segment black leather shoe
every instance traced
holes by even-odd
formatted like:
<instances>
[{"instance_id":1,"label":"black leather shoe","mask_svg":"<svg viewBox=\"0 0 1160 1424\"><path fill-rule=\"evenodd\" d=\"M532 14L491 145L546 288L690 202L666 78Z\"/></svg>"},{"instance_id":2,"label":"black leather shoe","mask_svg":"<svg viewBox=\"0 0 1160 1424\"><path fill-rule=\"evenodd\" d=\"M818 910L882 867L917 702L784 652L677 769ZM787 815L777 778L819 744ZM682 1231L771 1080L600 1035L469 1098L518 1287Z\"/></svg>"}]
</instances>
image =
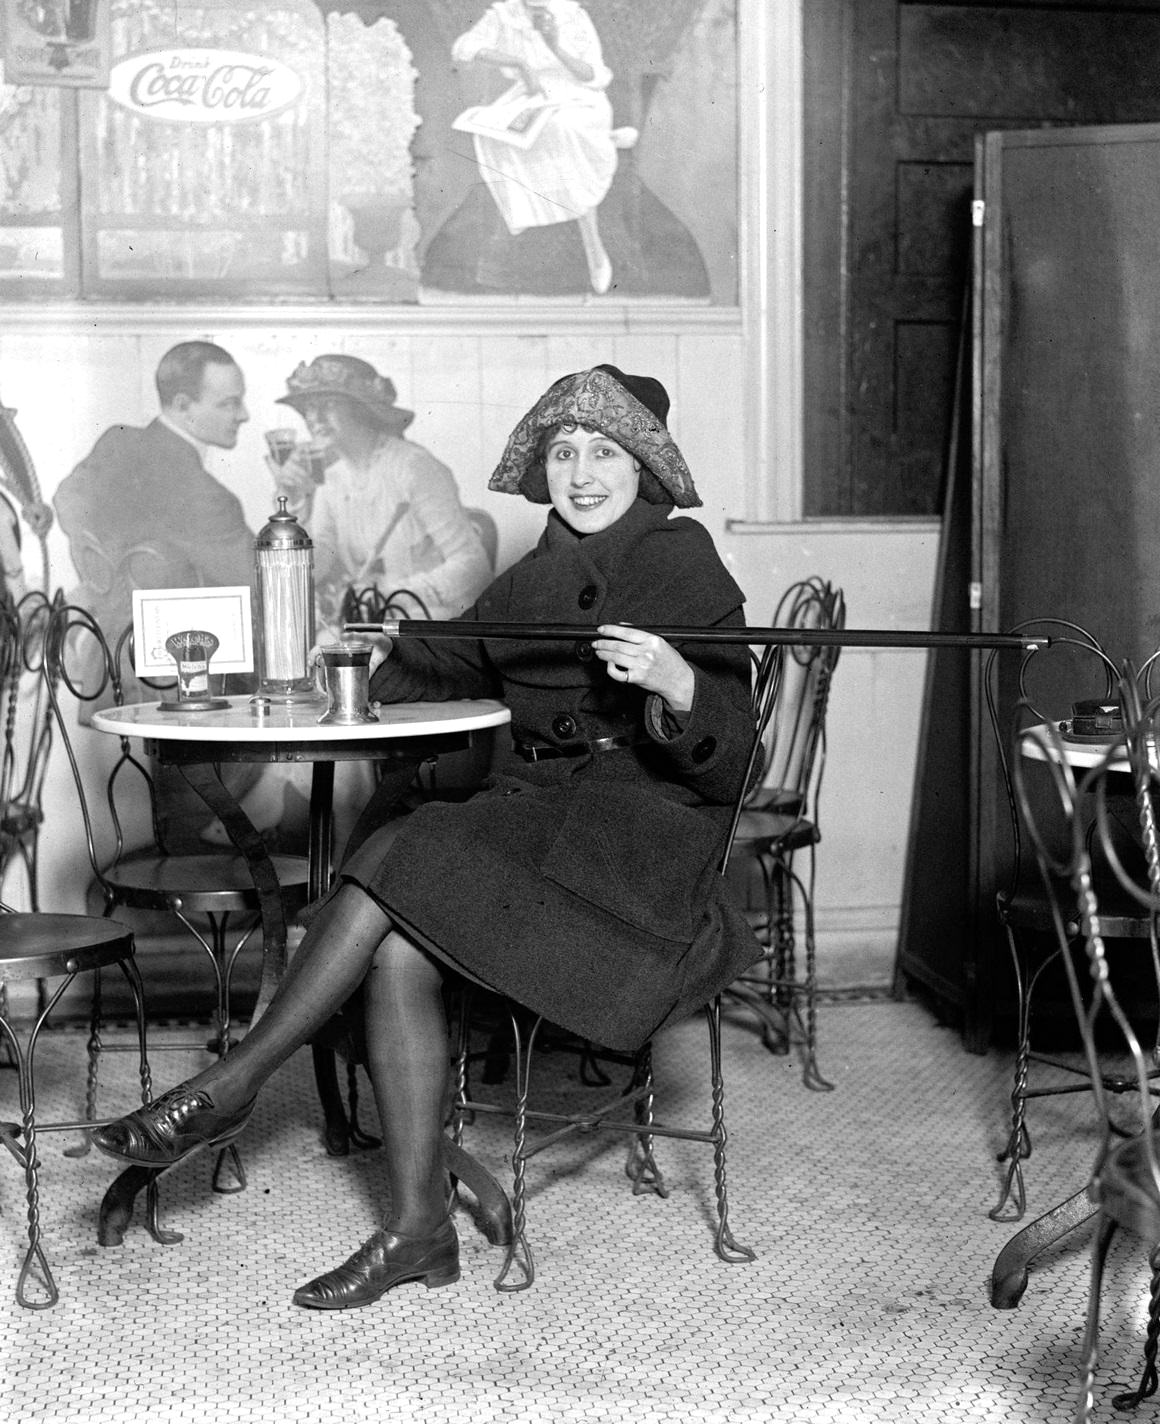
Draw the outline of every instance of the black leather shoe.
<instances>
[{"instance_id":1,"label":"black leather shoe","mask_svg":"<svg viewBox=\"0 0 1160 1424\"><path fill-rule=\"evenodd\" d=\"M318 1309L346 1309L372 1304L398 1283L422 1279L428 1289L451 1285L460 1279L458 1240L454 1227L448 1218L429 1236L417 1237L379 1230L341 1266L313 1280L294 1292L293 1301L297 1305Z\"/></svg>"},{"instance_id":2,"label":"black leather shoe","mask_svg":"<svg viewBox=\"0 0 1160 1424\"><path fill-rule=\"evenodd\" d=\"M182 1084L168 1091L149 1105L91 1132L91 1141L104 1152L136 1165L165 1168L175 1165L199 1150L229 1145L240 1135L252 1114L256 1099L252 1099L233 1114L219 1112L206 1092L195 1089L189 1084Z\"/></svg>"}]
</instances>

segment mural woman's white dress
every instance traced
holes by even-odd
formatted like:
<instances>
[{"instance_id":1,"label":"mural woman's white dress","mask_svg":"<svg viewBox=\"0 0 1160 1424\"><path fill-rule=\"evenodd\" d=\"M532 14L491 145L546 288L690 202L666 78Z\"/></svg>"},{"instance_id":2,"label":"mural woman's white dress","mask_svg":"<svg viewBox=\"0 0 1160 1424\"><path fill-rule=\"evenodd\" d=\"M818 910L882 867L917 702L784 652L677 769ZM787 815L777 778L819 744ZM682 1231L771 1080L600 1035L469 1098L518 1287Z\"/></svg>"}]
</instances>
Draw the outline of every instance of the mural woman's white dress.
<instances>
[{"instance_id":1,"label":"mural woman's white dress","mask_svg":"<svg viewBox=\"0 0 1160 1424\"><path fill-rule=\"evenodd\" d=\"M556 55L536 27L524 0L495 0L472 29L457 39L451 52L454 62L466 65L487 49L510 54L532 73L552 111L534 142L526 149L476 133L472 134L478 165L508 229L514 236L530 227L580 220L595 289L605 291L611 274L602 247L590 248L588 227L594 230L594 212L608 192L618 163L612 130L612 109L605 92L613 76L604 63L599 38L589 17L576 0L549 0L541 6L556 23L559 48L591 68L592 79L581 82ZM525 92L521 77L497 102L498 106Z\"/></svg>"}]
</instances>

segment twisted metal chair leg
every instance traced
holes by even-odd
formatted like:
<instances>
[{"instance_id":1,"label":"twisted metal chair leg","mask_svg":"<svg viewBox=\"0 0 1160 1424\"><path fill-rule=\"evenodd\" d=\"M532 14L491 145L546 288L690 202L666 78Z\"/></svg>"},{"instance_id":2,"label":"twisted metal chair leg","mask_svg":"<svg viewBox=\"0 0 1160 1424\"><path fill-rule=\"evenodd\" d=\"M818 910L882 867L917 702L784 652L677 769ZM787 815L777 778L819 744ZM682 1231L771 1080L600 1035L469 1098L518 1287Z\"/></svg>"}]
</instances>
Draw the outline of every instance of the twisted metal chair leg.
<instances>
[{"instance_id":1,"label":"twisted metal chair leg","mask_svg":"<svg viewBox=\"0 0 1160 1424\"><path fill-rule=\"evenodd\" d=\"M74 972L63 977L38 1014L23 1047L5 1016L0 1016L0 1032L16 1060L19 1087L20 1123L0 1123L0 1140L21 1166L25 1174L29 1246L17 1279L16 1300L24 1308L37 1310L53 1307L59 1299L59 1291L43 1248L40 1214L38 1134L36 1116L34 1067L36 1050L42 1029L51 1013L78 976ZM136 1010L143 1091L149 1092L150 1077L145 1049L145 1029L140 977L134 963L128 959L121 966L132 988ZM44 1291L38 1298L30 1294L30 1282L38 1274Z\"/></svg>"},{"instance_id":2,"label":"twisted metal chair leg","mask_svg":"<svg viewBox=\"0 0 1160 1424\"><path fill-rule=\"evenodd\" d=\"M811 871L809 888L803 895L806 970L803 990L806 1002L805 1043L805 1062L803 1068L803 1084L813 1091L834 1091L834 1084L824 1078L818 1065L817 1056L817 987L816 942L813 904L814 898L813 858L811 853Z\"/></svg>"},{"instance_id":3,"label":"twisted metal chair leg","mask_svg":"<svg viewBox=\"0 0 1160 1424\"><path fill-rule=\"evenodd\" d=\"M654 1122L654 1101L651 1041L640 1050L632 1077L626 1090L626 1096L643 1091L634 1103L634 1121L644 1130L631 1134L625 1167L626 1173L632 1183L633 1195L639 1195L650 1190L665 1199L669 1192L654 1152L654 1135L647 1130Z\"/></svg>"},{"instance_id":4,"label":"twisted metal chair leg","mask_svg":"<svg viewBox=\"0 0 1160 1424\"><path fill-rule=\"evenodd\" d=\"M739 1244L733 1236L729 1225L726 1174L726 1150L727 1137L724 1115L724 1088L721 1053L721 1002L719 994L706 1008L709 1036L712 1089L712 1128L715 1192L718 1220L715 1242L716 1255L729 1264L752 1262L757 1254L750 1248Z\"/></svg>"},{"instance_id":5,"label":"twisted metal chair leg","mask_svg":"<svg viewBox=\"0 0 1160 1424\"><path fill-rule=\"evenodd\" d=\"M1156 1391L1158 1382L1157 1351L1160 1340L1160 1244L1150 1252L1149 1259L1151 1273L1147 1327L1144 1350L1144 1367L1139 1386L1135 1390L1115 1395L1112 1401L1114 1409L1121 1411L1133 1410L1143 1399L1151 1397Z\"/></svg>"},{"instance_id":6,"label":"twisted metal chair leg","mask_svg":"<svg viewBox=\"0 0 1160 1424\"><path fill-rule=\"evenodd\" d=\"M537 1017L530 1030L525 1044L518 1012L512 1011L511 1018L515 1062L516 1096L512 1162L513 1170L513 1187L512 1196L513 1224L512 1239L506 1250L505 1259L494 1281L494 1288L501 1293L514 1293L530 1288L535 1278L534 1257L526 1236L526 1176L527 1114L530 1085L532 1054L537 1034L543 1020ZM521 1274L522 1279L508 1280L513 1269Z\"/></svg>"},{"instance_id":7,"label":"twisted metal chair leg","mask_svg":"<svg viewBox=\"0 0 1160 1424\"><path fill-rule=\"evenodd\" d=\"M84 1120L91 1123L96 1121L100 1053L103 1046L101 1034L103 1006L102 971L98 968L93 973L93 986L90 1008L89 1033L86 1045L86 1081L84 1111ZM91 1141L85 1133L78 1142L64 1150L64 1156L71 1158L83 1158L91 1152Z\"/></svg>"},{"instance_id":8,"label":"twisted metal chair leg","mask_svg":"<svg viewBox=\"0 0 1160 1424\"><path fill-rule=\"evenodd\" d=\"M1094 1384L1098 1355L1099 1316L1103 1271L1109 1247L1117 1228L1115 1220L1101 1215L1092 1251L1091 1272L1088 1307L1082 1351L1080 1388L1073 1417L1073 1424L1088 1424L1094 1407Z\"/></svg>"}]
</instances>

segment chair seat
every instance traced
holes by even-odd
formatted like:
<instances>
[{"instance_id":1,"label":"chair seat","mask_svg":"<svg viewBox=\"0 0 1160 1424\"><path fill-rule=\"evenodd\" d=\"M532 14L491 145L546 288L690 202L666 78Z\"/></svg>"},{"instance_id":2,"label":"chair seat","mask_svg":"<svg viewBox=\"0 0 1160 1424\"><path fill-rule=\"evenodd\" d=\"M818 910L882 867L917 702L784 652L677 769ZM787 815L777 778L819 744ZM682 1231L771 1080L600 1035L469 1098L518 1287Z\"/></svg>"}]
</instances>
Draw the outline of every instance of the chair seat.
<instances>
[{"instance_id":1,"label":"chair seat","mask_svg":"<svg viewBox=\"0 0 1160 1424\"><path fill-rule=\"evenodd\" d=\"M1108 938L1123 938L1147 941L1149 936L1149 919L1143 907L1122 892L1118 894L1106 891L1099 896L1099 921L1101 933ZM1013 896L1001 891L996 898L1000 920L1014 928L1032 931L1050 932L1053 928L1051 904L1045 893L1022 888ZM1079 937L1081 927L1077 914L1066 919L1065 927L1068 937ZM1058 904L1071 906L1075 900L1065 888L1060 893Z\"/></svg>"},{"instance_id":2,"label":"chair seat","mask_svg":"<svg viewBox=\"0 0 1160 1424\"><path fill-rule=\"evenodd\" d=\"M1090 1187L1090 1195L1106 1215L1151 1242L1160 1241L1160 1196L1151 1172L1145 1139L1138 1135L1112 1149L1097 1178Z\"/></svg>"},{"instance_id":3,"label":"chair seat","mask_svg":"<svg viewBox=\"0 0 1160 1424\"><path fill-rule=\"evenodd\" d=\"M758 810L746 808L741 814L733 845L749 844L758 851L767 850L793 850L817 843L820 839L820 832L814 823L791 814L781 814L775 811Z\"/></svg>"},{"instance_id":4,"label":"chair seat","mask_svg":"<svg viewBox=\"0 0 1160 1424\"><path fill-rule=\"evenodd\" d=\"M0 915L0 982L54 977L111 965L129 959L134 953L132 933L114 920L71 914L14 912Z\"/></svg>"},{"instance_id":5,"label":"chair seat","mask_svg":"<svg viewBox=\"0 0 1160 1424\"><path fill-rule=\"evenodd\" d=\"M171 910L178 907L196 912L256 911L261 905L246 858L232 852L161 856L147 852L128 856L105 871L105 876L116 892L118 902L133 908ZM309 868L305 856L275 855L270 858L281 889L283 904L292 907L304 905L309 897Z\"/></svg>"},{"instance_id":6,"label":"chair seat","mask_svg":"<svg viewBox=\"0 0 1160 1424\"><path fill-rule=\"evenodd\" d=\"M746 799L746 808L755 811L769 811L791 816L799 815L804 802L804 793L793 788L779 787L762 787Z\"/></svg>"}]
</instances>

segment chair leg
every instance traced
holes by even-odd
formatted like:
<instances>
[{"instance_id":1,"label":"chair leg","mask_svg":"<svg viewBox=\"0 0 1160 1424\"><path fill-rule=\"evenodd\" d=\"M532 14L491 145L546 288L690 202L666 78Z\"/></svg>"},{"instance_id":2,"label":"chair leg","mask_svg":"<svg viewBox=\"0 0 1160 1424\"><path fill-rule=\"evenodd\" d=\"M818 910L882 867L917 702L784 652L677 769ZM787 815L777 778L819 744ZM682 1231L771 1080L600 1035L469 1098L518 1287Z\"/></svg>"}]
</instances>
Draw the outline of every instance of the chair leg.
<instances>
[{"instance_id":1,"label":"chair leg","mask_svg":"<svg viewBox=\"0 0 1160 1424\"><path fill-rule=\"evenodd\" d=\"M630 1135L625 1171L632 1183L633 1195L639 1195L649 1190L665 1199L669 1194L663 1174L654 1156L654 1135L647 1130L652 1125L654 1114L654 1100L651 1043L646 1043L638 1054L632 1077L626 1090L626 1095L639 1094L634 1103L634 1120L643 1130Z\"/></svg>"},{"instance_id":2,"label":"chair leg","mask_svg":"<svg viewBox=\"0 0 1160 1424\"><path fill-rule=\"evenodd\" d=\"M1151 1274L1147 1328L1144 1349L1144 1367L1140 1383L1136 1390L1116 1395L1112 1401L1115 1409L1122 1411L1133 1409L1144 1399L1150 1397L1156 1392L1158 1380L1157 1361L1157 1350L1160 1339L1160 1245L1156 1245L1149 1255Z\"/></svg>"},{"instance_id":3,"label":"chair leg","mask_svg":"<svg viewBox=\"0 0 1160 1424\"><path fill-rule=\"evenodd\" d=\"M796 976L796 947L793 917L792 872L791 865L776 861L771 868L773 897L771 940L774 956L775 1003L787 1016L792 1005L792 984Z\"/></svg>"},{"instance_id":4,"label":"chair leg","mask_svg":"<svg viewBox=\"0 0 1160 1424\"><path fill-rule=\"evenodd\" d=\"M1094 1383L1098 1354L1099 1315L1103 1271L1109 1247L1117 1228L1115 1220L1101 1215L1093 1243L1088 1308L1082 1349L1080 1390L1073 1418L1073 1424L1088 1424L1094 1407Z\"/></svg>"},{"instance_id":5,"label":"chair leg","mask_svg":"<svg viewBox=\"0 0 1160 1424\"><path fill-rule=\"evenodd\" d=\"M750 1248L740 1245L733 1237L729 1224L726 1176L726 1147L727 1137L724 1115L724 1088L721 1052L721 1001L718 995L706 1008L709 1034L712 1092L712 1127L715 1191L718 1220L715 1242L716 1253L722 1260L732 1264L750 1262L756 1259L756 1253Z\"/></svg>"},{"instance_id":6,"label":"chair leg","mask_svg":"<svg viewBox=\"0 0 1160 1424\"><path fill-rule=\"evenodd\" d=\"M1026 1209L1026 1195L1022 1161L1030 1157L1032 1149L1030 1136L1026 1124L1026 1096L1030 1056L1030 997L1023 973L1013 932L1008 924L1006 928L1010 957L1015 978L1018 1009L1018 1039L1011 1095L1011 1125L1006 1146L997 1159L1008 1163L998 1202L989 1213L990 1219L1002 1222L1021 1221Z\"/></svg>"},{"instance_id":7,"label":"chair leg","mask_svg":"<svg viewBox=\"0 0 1160 1424\"><path fill-rule=\"evenodd\" d=\"M19 1123L7 1122L0 1124L0 1140L21 1166L25 1174L29 1246L18 1276L15 1294L17 1303L25 1308L37 1310L53 1307L59 1299L59 1291L43 1248L39 1204L39 1158L37 1144L34 1069L35 1052L41 1030L50 1013L76 978L75 973L64 977L35 1020L26 1045L22 1046L6 1016L0 1018L0 1029L16 1060L21 1118ZM43 1291L40 1299L29 1294L29 1287L35 1273L39 1275Z\"/></svg>"},{"instance_id":8,"label":"chair leg","mask_svg":"<svg viewBox=\"0 0 1160 1424\"><path fill-rule=\"evenodd\" d=\"M337 1055L330 1046L320 1043L311 1043L311 1049L316 1087L324 1118L324 1143L329 1156L348 1156L350 1149L350 1128L339 1085L337 1069Z\"/></svg>"},{"instance_id":9,"label":"chair leg","mask_svg":"<svg viewBox=\"0 0 1160 1424\"><path fill-rule=\"evenodd\" d=\"M97 1118L97 1106L99 1063L102 1046L101 1032L103 1005L102 971L98 967L93 974L93 986L90 1010L89 1034L86 1046L87 1072L83 1115L86 1122L95 1122ZM83 1158L91 1152L91 1142L86 1132L78 1142L64 1150L64 1156L71 1158Z\"/></svg>"},{"instance_id":10,"label":"chair leg","mask_svg":"<svg viewBox=\"0 0 1160 1424\"><path fill-rule=\"evenodd\" d=\"M505 1259L494 1281L494 1288L501 1293L513 1293L530 1288L535 1278L534 1257L526 1237L526 1195L527 1113L530 1090L531 1066L536 1037L543 1021L537 1017L524 1040L519 1013L514 1010L511 1015L516 1083L516 1095L512 1161L513 1171L513 1187L512 1196L513 1224L512 1239L506 1250ZM508 1276L514 1270L520 1272L523 1278L509 1282Z\"/></svg>"},{"instance_id":11,"label":"chair leg","mask_svg":"<svg viewBox=\"0 0 1160 1424\"><path fill-rule=\"evenodd\" d=\"M806 1059L803 1069L803 1084L812 1091L834 1091L834 1085L822 1076L817 1060L817 987L816 942L814 916L814 856L810 850L810 884L803 892L803 906L806 958L804 992L806 1003L805 1039L806 1045Z\"/></svg>"},{"instance_id":12,"label":"chair leg","mask_svg":"<svg viewBox=\"0 0 1160 1424\"><path fill-rule=\"evenodd\" d=\"M772 858L767 875L768 930L770 941L772 1002L784 1021L784 1036L777 1039L768 1031L764 1035L766 1046L776 1053L787 1054L791 1049L796 1025L803 1045L802 1079L805 1086L814 1091L833 1091L834 1085L823 1077L817 1063L817 989L816 940L813 909L815 861L811 847L807 884L794 869L792 855ZM802 907L804 938L804 978L798 979L796 937L794 925L796 906L799 897ZM800 1000L805 1002L804 1017Z\"/></svg>"},{"instance_id":13,"label":"chair leg","mask_svg":"<svg viewBox=\"0 0 1160 1424\"><path fill-rule=\"evenodd\" d=\"M17 1066L17 1057L15 1049L5 1036L0 1042L0 1068L16 1070ZM9 1007L7 983L0 983L0 1021L7 1021L9 1013ZM38 997L38 1011L43 1010L43 981L37 981Z\"/></svg>"},{"instance_id":14,"label":"chair leg","mask_svg":"<svg viewBox=\"0 0 1160 1424\"><path fill-rule=\"evenodd\" d=\"M350 1144L359 1149L373 1149L382 1146L382 1139L363 1131L359 1121L359 1107L358 1072L357 1064L351 1060L347 1065L347 1112Z\"/></svg>"}]
</instances>

